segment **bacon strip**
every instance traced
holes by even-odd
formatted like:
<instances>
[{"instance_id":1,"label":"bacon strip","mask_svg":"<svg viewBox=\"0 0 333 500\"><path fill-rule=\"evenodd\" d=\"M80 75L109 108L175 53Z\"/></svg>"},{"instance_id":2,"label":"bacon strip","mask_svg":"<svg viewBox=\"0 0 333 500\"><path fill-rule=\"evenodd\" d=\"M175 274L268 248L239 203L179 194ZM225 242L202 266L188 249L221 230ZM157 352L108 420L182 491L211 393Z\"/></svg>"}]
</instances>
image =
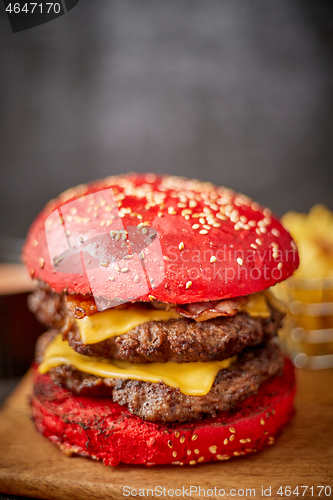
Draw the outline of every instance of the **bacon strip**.
<instances>
[{"instance_id":1,"label":"bacon strip","mask_svg":"<svg viewBox=\"0 0 333 500\"><path fill-rule=\"evenodd\" d=\"M208 319L214 318L220 316L234 316L239 310L242 305L246 304L248 300L247 297L235 297L237 298L228 299L220 301L215 301L201 302L189 304L182 306L177 306L176 311L186 317L193 319L198 322L204 321Z\"/></svg>"},{"instance_id":2,"label":"bacon strip","mask_svg":"<svg viewBox=\"0 0 333 500\"><path fill-rule=\"evenodd\" d=\"M185 317L193 319L198 322L213 318L220 316L233 316L239 311L240 307L248 301L247 297L238 297L219 301L198 302L190 304L180 305L173 304L173 305L178 313ZM98 312L94 298L92 296L68 295L66 299L68 309L79 319L83 318L85 316L90 316ZM130 307L131 304L124 304L116 308L123 308ZM153 303L146 304L142 303L143 308L145 305L150 308L154 307ZM161 304L159 304L157 308L161 308Z\"/></svg>"}]
</instances>

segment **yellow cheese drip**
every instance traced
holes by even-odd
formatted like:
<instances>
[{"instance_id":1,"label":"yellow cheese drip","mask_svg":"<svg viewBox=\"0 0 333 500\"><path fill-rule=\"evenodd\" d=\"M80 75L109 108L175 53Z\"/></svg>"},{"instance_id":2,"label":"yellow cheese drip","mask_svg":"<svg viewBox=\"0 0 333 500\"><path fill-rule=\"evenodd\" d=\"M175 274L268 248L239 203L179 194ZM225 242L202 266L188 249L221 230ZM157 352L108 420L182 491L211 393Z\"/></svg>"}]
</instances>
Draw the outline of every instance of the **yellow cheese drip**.
<instances>
[{"instance_id":1,"label":"yellow cheese drip","mask_svg":"<svg viewBox=\"0 0 333 500\"><path fill-rule=\"evenodd\" d=\"M84 344L92 344L100 342L114 336L122 335L141 324L150 321L166 321L183 317L172 309L168 310L146 309L144 307L132 306L125 309L111 309L97 313L91 316L87 316L82 319L75 319L79 328L81 339ZM254 317L258 317L269 318L270 312L264 294L260 293L249 295L248 303L240 307L241 311L247 312Z\"/></svg>"},{"instance_id":2,"label":"yellow cheese drip","mask_svg":"<svg viewBox=\"0 0 333 500\"><path fill-rule=\"evenodd\" d=\"M246 312L253 317L258 317L267 318L271 315L264 293L256 293L248 296L248 302L240 308L241 311Z\"/></svg>"},{"instance_id":3,"label":"yellow cheese drip","mask_svg":"<svg viewBox=\"0 0 333 500\"><path fill-rule=\"evenodd\" d=\"M205 396L210 390L217 374L222 368L227 368L236 358L235 356L222 361L206 362L195 362L183 363L169 362L161 363L155 362L148 364L133 364L125 361L115 360L108 360L81 355L72 349L67 342L62 340L61 333L47 346L44 352L43 360L38 369L40 373L44 374L54 367L66 365L70 365L82 372L104 378L116 378L146 381L156 383L160 381L171 387L178 388L184 394L195 396Z\"/></svg>"},{"instance_id":4,"label":"yellow cheese drip","mask_svg":"<svg viewBox=\"0 0 333 500\"><path fill-rule=\"evenodd\" d=\"M111 309L97 313L91 316L87 316L82 319L75 319L79 328L82 342L85 344L91 344L100 342L110 337L120 335L125 333L139 325L145 322L152 321L167 321L171 319L181 318L180 314L173 310L144 309L143 307L133 306L126 309Z\"/></svg>"}]
</instances>

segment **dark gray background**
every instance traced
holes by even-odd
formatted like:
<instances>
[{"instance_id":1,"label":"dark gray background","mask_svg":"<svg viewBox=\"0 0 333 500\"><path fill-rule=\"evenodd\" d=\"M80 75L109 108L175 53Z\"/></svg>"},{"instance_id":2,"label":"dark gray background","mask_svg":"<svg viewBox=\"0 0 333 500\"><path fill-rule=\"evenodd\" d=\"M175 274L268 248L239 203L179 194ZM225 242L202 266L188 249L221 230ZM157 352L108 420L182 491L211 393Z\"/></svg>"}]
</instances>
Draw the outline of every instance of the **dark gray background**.
<instances>
[{"instance_id":1,"label":"dark gray background","mask_svg":"<svg viewBox=\"0 0 333 500\"><path fill-rule=\"evenodd\" d=\"M208 180L244 192L281 215L288 210L308 210L315 202L322 202L333 208L333 72L332 59L333 3L329 0L121 0L82 0L72 11L50 23L13 35L4 8L0 4L0 131L1 135L0 156L1 173L0 196L0 259L10 259L22 241L31 222L46 202L67 187L111 174L133 170L178 174Z\"/></svg>"}]
</instances>

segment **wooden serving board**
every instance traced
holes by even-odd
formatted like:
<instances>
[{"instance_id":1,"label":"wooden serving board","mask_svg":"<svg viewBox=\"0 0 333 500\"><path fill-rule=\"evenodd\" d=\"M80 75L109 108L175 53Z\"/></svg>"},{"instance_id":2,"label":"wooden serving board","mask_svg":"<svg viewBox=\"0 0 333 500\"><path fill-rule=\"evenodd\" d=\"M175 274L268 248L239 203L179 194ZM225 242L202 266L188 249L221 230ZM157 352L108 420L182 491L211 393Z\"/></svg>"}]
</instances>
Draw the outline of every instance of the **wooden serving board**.
<instances>
[{"instance_id":1,"label":"wooden serving board","mask_svg":"<svg viewBox=\"0 0 333 500\"><path fill-rule=\"evenodd\" d=\"M224 490L226 496L237 498L287 498L290 486L292 493L298 485L299 496L295 493L289 498L328 498L333 497L333 370L319 372L299 371L297 375L299 386L296 402L296 415L274 445L257 454L216 463L192 466L158 466L154 467L128 466L105 467L100 463L80 457L68 458L53 444L37 433L30 418L28 396L31 386L31 379L28 373L5 404L0 413L0 493L27 496L52 500L122 499L142 496L168 498L221 498ZM318 497L320 489L316 486L326 486ZM263 487L267 495L261 492Z\"/></svg>"}]
</instances>

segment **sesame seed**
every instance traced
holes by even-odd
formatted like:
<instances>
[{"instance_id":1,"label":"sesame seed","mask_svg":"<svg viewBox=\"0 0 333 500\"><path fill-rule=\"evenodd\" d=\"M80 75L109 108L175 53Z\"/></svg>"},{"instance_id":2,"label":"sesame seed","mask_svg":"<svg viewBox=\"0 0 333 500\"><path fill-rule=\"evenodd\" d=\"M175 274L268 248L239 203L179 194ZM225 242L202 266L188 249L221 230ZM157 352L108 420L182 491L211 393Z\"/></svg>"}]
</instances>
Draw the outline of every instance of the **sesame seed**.
<instances>
[{"instance_id":1,"label":"sesame seed","mask_svg":"<svg viewBox=\"0 0 333 500\"><path fill-rule=\"evenodd\" d=\"M39 264L41 269L43 269L45 261L44 260L41 256L39 259Z\"/></svg>"},{"instance_id":2,"label":"sesame seed","mask_svg":"<svg viewBox=\"0 0 333 500\"><path fill-rule=\"evenodd\" d=\"M150 240L151 239L154 239L157 235L157 233L153 233L149 235Z\"/></svg>"},{"instance_id":3,"label":"sesame seed","mask_svg":"<svg viewBox=\"0 0 333 500\"><path fill-rule=\"evenodd\" d=\"M117 233L115 237L115 240L118 241L119 241L120 237L120 233Z\"/></svg>"},{"instance_id":4,"label":"sesame seed","mask_svg":"<svg viewBox=\"0 0 333 500\"><path fill-rule=\"evenodd\" d=\"M280 232L275 228L274 227L271 231L272 234L277 237L280 237Z\"/></svg>"},{"instance_id":5,"label":"sesame seed","mask_svg":"<svg viewBox=\"0 0 333 500\"><path fill-rule=\"evenodd\" d=\"M236 260L239 265L243 265L243 258L242 260L239 256Z\"/></svg>"},{"instance_id":6,"label":"sesame seed","mask_svg":"<svg viewBox=\"0 0 333 500\"><path fill-rule=\"evenodd\" d=\"M242 454L240 452L236 451L235 450L233 454L235 455L233 456L239 456Z\"/></svg>"},{"instance_id":7,"label":"sesame seed","mask_svg":"<svg viewBox=\"0 0 333 500\"><path fill-rule=\"evenodd\" d=\"M226 455L219 455L218 453L217 458L219 460L226 460L230 459L230 456Z\"/></svg>"},{"instance_id":8,"label":"sesame seed","mask_svg":"<svg viewBox=\"0 0 333 500\"><path fill-rule=\"evenodd\" d=\"M197 454L199 454L199 452L200 454L199 449L194 449L194 453Z\"/></svg>"},{"instance_id":9,"label":"sesame seed","mask_svg":"<svg viewBox=\"0 0 333 500\"><path fill-rule=\"evenodd\" d=\"M235 435L231 435L229 439L231 441L233 441L235 437Z\"/></svg>"},{"instance_id":10,"label":"sesame seed","mask_svg":"<svg viewBox=\"0 0 333 500\"><path fill-rule=\"evenodd\" d=\"M191 455L192 451L191 450L187 450L187 454L188 456Z\"/></svg>"},{"instance_id":11,"label":"sesame seed","mask_svg":"<svg viewBox=\"0 0 333 500\"><path fill-rule=\"evenodd\" d=\"M144 253L141 251L139 254L139 258L142 259L144 259Z\"/></svg>"},{"instance_id":12,"label":"sesame seed","mask_svg":"<svg viewBox=\"0 0 333 500\"><path fill-rule=\"evenodd\" d=\"M180 439L180 443L183 444L185 441L185 436L182 436Z\"/></svg>"},{"instance_id":13,"label":"sesame seed","mask_svg":"<svg viewBox=\"0 0 333 500\"><path fill-rule=\"evenodd\" d=\"M215 444L214 446L210 446L209 449L209 450L212 454L216 454L217 448L217 447Z\"/></svg>"},{"instance_id":14,"label":"sesame seed","mask_svg":"<svg viewBox=\"0 0 333 500\"><path fill-rule=\"evenodd\" d=\"M283 266L283 263L281 262L279 262L277 267L278 267L279 270L281 270Z\"/></svg>"},{"instance_id":15,"label":"sesame seed","mask_svg":"<svg viewBox=\"0 0 333 500\"><path fill-rule=\"evenodd\" d=\"M121 271L123 273L125 273L129 271L129 268L122 268Z\"/></svg>"},{"instance_id":16,"label":"sesame seed","mask_svg":"<svg viewBox=\"0 0 333 500\"><path fill-rule=\"evenodd\" d=\"M177 452L175 451L174 450L172 454L175 459L177 456Z\"/></svg>"},{"instance_id":17,"label":"sesame seed","mask_svg":"<svg viewBox=\"0 0 333 500\"><path fill-rule=\"evenodd\" d=\"M117 265L114 269L115 271L120 272L120 269Z\"/></svg>"},{"instance_id":18,"label":"sesame seed","mask_svg":"<svg viewBox=\"0 0 333 500\"><path fill-rule=\"evenodd\" d=\"M114 238L116 234L115 231L110 231L110 233L109 233L111 238Z\"/></svg>"},{"instance_id":19,"label":"sesame seed","mask_svg":"<svg viewBox=\"0 0 333 500\"><path fill-rule=\"evenodd\" d=\"M224 445L227 445L228 443L228 438L225 438L223 442Z\"/></svg>"},{"instance_id":20,"label":"sesame seed","mask_svg":"<svg viewBox=\"0 0 333 500\"><path fill-rule=\"evenodd\" d=\"M205 229L202 230L201 231L200 229L199 234L203 234L204 235L208 234L208 231Z\"/></svg>"},{"instance_id":21,"label":"sesame seed","mask_svg":"<svg viewBox=\"0 0 333 500\"><path fill-rule=\"evenodd\" d=\"M108 280L112 282L116 279L115 278L110 276L109 278L108 276Z\"/></svg>"},{"instance_id":22,"label":"sesame seed","mask_svg":"<svg viewBox=\"0 0 333 500\"><path fill-rule=\"evenodd\" d=\"M204 461L204 457L202 455L198 460L198 462L203 462Z\"/></svg>"},{"instance_id":23,"label":"sesame seed","mask_svg":"<svg viewBox=\"0 0 333 500\"><path fill-rule=\"evenodd\" d=\"M247 440L245 439L240 439L239 442L242 443L242 444L247 442Z\"/></svg>"},{"instance_id":24,"label":"sesame seed","mask_svg":"<svg viewBox=\"0 0 333 500\"><path fill-rule=\"evenodd\" d=\"M210 225L206 224L203 225L204 228L209 230L210 229L211 229Z\"/></svg>"},{"instance_id":25,"label":"sesame seed","mask_svg":"<svg viewBox=\"0 0 333 500\"><path fill-rule=\"evenodd\" d=\"M199 221L201 224L205 224L206 220L205 218L201 217L200 216Z\"/></svg>"},{"instance_id":26,"label":"sesame seed","mask_svg":"<svg viewBox=\"0 0 333 500\"><path fill-rule=\"evenodd\" d=\"M186 284L186 289L189 289L192 285L192 281L188 281Z\"/></svg>"},{"instance_id":27,"label":"sesame seed","mask_svg":"<svg viewBox=\"0 0 333 500\"><path fill-rule=\"evenodd\" d=\"M148 231L146 227L143 227L141 232L143 233L141 234L146 234L144 235L148 234Z\"/></svg>"},{"instance_id":28,"label":"sesame seed","mask_svg":"<svg viewBox=\"0 0 333 500\"><path fill-rule=\"evenodd\" d=\"M129 260L133 258L133 256L131 255L128 255L124 256L125 261L126 260Z\"/></svg>"},{"instance_id":29,"label":"sesame seed","mask_svg":"<svg viewBox=\"0 0 333 500\"><path fill-rule=\"evenodd\" d=\"M173 444L171 440L168 441L168 446L169 448L173 448Z\"/></svg>"},{"instance_id":30,"label":"sesame seed","mask_svg":"<svg viewBox=\"0 0 333 500\"><path fill-rule=\"evenodd\" d=\"M194 460L192 460L188 463L191 465L195 465L196 463L196 461Z\"/></svg>"},{"instance_id":31,"label":"sesame seed","mask_svg":"<svg viewBox=\"0 0 333 500\"><path fill-rule=\"evenodd\" d=\"M150 301L156 300L156 297L152 295L150 295L148 296Z\"/></svg>"},{"instance_id":32,"label":"sesame seed","mask_svg":"<svg viewBox=\"0 0 333 500\"><path fill-rule=\"evenodd\" d=\"M261 246L262 245L262 241L258 238L255 240L258 245Z\"/></svg>"},{"instance_id":33,"label":"sesame seed","mask_svg":"<svg viewBox=\"0 0 333 500\"><path fill-rule=\"evenodd\" d=\"M216 228L221 226L220 223L213 223L213 227L215 227Z\"/></svg>"},{"instance_id":34,"label":"sesame seed","mask_svg":"<svg viewBox=\"0 0 333 500\"><path fill-rule=\"evenodd\" d=\"M101 266L106 267L110 266L108 265L110 264L106 261L102 261L104 262L101 262Z\"/></svg>"},{"instance_id":35,"label":"sesame seed","mask_svg":"<svg viewBox=\"0 0 333 500\"><path fill-rule=\"evenodd\" d=\"M175 437L178 438L179 438L179 433L177 430L175 433Z\"/></svg>"},{"instance_id":36,"label":"sesame seed","mask_svg":"<svg viewBox=\"0 0 333 500\"><path fill-rule=\"evenodd\" d=\"M257 249L258 248L257 245L256 245L252 243L252 244L249 245L254 249Z\"/></svg>"},{"instance_id":37,"label":"sesame seed","mask_svg":"<svg viewBox=\"0 0 333 500\"><path fill-rule=\"evenodd\" d=\"M139 278L140 279L138 275L135 275L134 280L134 282L137 282L135 283L139 282Z\"/></svg>"},{"instance_id":38,"label":"sesame seed","mask_svg":"<svg viewBox=\"0 0 333 500\"><path fill-rule=\"evenodd\" d=\"M260 420L260 425L263 425L261 426L265 425L265 420L263 419Z\"/></svg>"},{"instance_id":39,"label":"sesame seed","mask_svg":"<svg viewBox=\"0 0 333 500\"><path fill-rule=\"evenodd\" d=\"M192 441L195 441L198 437L198 435L197 434L193 434L192 439L191 437Z\"/></svg>"},{"instance_id":40,"label":"sesame seed","mask_svg":"<svg viewBox=\"0 0 333 500\"><path fill-rule=\"evenodd\" d=\"M196 230L197 229L201 226L198 224L194 224L193 226L192 224L192 229Z\"/></svg>"},{"instance_id":41,"label":"sesame seed","mask_svg":"<svg viewBox=\"0 0 333 500\"><path fill-rule=\"evenodd\" d=\"M185 243L181 242L179 244L179 250L183 250L184 248L184 244Z\"/></svg>"},{"instance_id":42,"label":"sesame seed","mask_svg":"<svg viewBox=\"0 0 333 500\"><path fill-rule=\"evenodd\" d=\"M190 219L190 215L185 215L184 219L185 217L185 220L189 220Z\"/></svg>"},{"instance_id":43,"label":"sesame seed","mask_svg":"<svg viewBox=\"0 0 333 500\"><path fill-rule=\"evenodd\" d=\"M194 208L197 206L197 202L194 200L190 200L189 205L189 207Z\"/></svg>"},{"instance_id":44,"label":"sesame seed","mask_svg":"<svg viewBox=\"0 0 333 500\"><path fill-rule=\"evenodd\" d=\"M230 427L229 430L231 433L236 433L236 430L232 427Z\"/></svg>"},{"instance_id":45,"label":"sesame seed","mask_svg":"<svg viewBox=\"0 0 333 500\"><path fill-rule=\"evenodd\" d=\"M161 212L158 212L157 216L158 214L158 217L162 217L165 215Z\"/></svg>"},{"instance_id":46,"label":"sesame seed","mask_svg":"<svg viewBox=\"0 0 333 500\"><path fill-rule=\"evenodd\" d=\"M221 220L226 220L227 218L225 215L218 213L217 212L216 217Z\"/></svg>"},{"instance_id":47,"label":"sesame seed","mask_svg":"<svg viewBox=\"0 0 333 500\"><path fill-rule=\"evenodd\" d=\"M32 246L35 247L39 246L38 245L38 241L37 240L33 240L32 242Z\"/></svg>"},{"instance_id":48,"label":"sesame seed","mask_svg":"<svg viewBox=\"0 0 333 500\"><path fill-rule=\"evenodd\" d=\"M210 259L210 263L213 263L217 261L215 260L217 260L215 256L212 256Z\"/></svg>"}]
</instances>

